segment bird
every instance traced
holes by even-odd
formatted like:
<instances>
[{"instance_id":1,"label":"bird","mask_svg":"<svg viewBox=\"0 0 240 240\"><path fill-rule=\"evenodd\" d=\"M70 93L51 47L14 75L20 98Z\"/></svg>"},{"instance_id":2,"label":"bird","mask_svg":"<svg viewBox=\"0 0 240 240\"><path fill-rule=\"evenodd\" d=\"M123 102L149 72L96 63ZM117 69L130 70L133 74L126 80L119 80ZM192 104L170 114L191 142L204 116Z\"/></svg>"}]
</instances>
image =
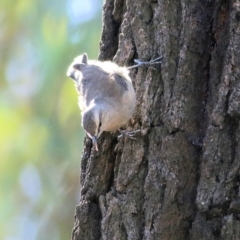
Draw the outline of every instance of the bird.
<instances>
[{"instance_id":1,"label":"bird","mask_svg":"<svg viewBox=\"0 0 240 240\"><path fill-rule=\"evenodd\" d=\"M115 131L126 124L132 116L136 105L136 94L127 68L119 66L117 64L110 61L105 61L89 60L88 55L84 53L73 60L67 71L67 75L74 80L75 86L78 93L78 101L82 116L82 126L88 135L92 140L93 145L96 151L99 150L97 142L100 136L104 131L109 132Z\"/></svg>"}]
</instances>

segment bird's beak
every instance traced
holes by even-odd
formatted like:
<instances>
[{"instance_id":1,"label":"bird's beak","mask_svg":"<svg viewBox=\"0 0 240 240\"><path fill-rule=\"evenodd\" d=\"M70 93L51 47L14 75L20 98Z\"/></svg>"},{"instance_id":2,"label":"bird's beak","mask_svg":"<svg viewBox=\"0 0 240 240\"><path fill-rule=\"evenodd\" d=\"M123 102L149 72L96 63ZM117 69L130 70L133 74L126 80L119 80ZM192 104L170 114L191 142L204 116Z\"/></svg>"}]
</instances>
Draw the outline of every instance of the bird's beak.
<instances>
[{"instance_id":1,"label":"bird's beak","mask_svg":"<svg viewBox=\"0 0 240 240\"><path fill-rule=\"evenodd\" d=\"M92 138L92 142L94 147L96 151L98 151L97 138L98 137L94 136Z\"/></svg>"}]
</instances>

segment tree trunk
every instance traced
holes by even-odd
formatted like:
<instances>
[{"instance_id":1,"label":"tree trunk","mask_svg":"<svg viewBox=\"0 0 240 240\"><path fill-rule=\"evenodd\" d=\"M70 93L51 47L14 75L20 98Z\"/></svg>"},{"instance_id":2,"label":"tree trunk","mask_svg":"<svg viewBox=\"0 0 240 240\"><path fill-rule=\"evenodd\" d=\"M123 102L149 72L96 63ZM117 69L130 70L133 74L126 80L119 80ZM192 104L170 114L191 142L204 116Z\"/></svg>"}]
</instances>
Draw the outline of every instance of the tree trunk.
<instances>
[{"instance_id":1,"label":"tree trunk","mask_svg":"<svg viewBox=\"0 0 240 240\"><path fill-rule=\"evenodd\" d=\"M221 240L240 239L240 201L239 180L240 158L239 126L240 106L240 0L181 0L106 0L103 10L103 27L99 60L113 60L120 65L129 66L133 64L133 59L150 60L163 55L164 61L161 65L153 68L142 67L131 70L131 75L137 95L137 106L132 120L126 128L136 130L141 128L141 133L133 140L125 137L119 140L116 133L105 133L100 139L99 152L91 151L91 141L86 139L81 165L81 193L80 202L76 209L75 225L72 236L73 240L126 240L159 240Z\"/></svg>"}]
</instances>

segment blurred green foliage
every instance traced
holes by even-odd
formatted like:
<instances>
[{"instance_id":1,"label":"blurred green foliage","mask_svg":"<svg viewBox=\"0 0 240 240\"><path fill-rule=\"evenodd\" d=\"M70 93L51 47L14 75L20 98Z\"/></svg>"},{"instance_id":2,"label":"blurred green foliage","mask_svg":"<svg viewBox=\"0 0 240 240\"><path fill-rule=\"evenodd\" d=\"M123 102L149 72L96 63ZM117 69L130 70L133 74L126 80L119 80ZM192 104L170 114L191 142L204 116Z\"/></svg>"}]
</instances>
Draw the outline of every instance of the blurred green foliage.
<instances>
[{"instance_id":1,"label":"blurred green foliage","mask_svg":"<svg viewBox=\"0 0 240 240\"><path fill-rule=\"evenodd\" d=\"M77 95L71 80L66 77L66 71L73 58L86 51L90 58L97 58L99 46L101 27L101 10L102 0L65 0L61 1L45 0L0 0L0 20L1 24L0 35L0 239L7 240L36 240L48 239L55 240L70 239L74 221L74 211L79 199L79 177L80 163L84 134L81 128L81 118L77 103Z\"/></svg>"}]
</instances>

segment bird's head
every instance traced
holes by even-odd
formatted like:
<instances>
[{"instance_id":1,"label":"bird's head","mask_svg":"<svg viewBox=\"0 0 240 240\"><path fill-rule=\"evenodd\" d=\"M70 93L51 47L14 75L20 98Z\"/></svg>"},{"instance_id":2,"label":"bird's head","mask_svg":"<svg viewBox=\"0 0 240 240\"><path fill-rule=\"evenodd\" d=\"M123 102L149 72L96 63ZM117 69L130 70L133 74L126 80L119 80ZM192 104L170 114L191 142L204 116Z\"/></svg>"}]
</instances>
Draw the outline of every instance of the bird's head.
<instances>
[{"instance_id":1,"label":"bird's head","mask_svg":"<svg viewBox=\"0 0 240 240\"><path fill-rule=\"evenodd\" d=\"M91 108L86 110L82 115L82 126L88 135L92 140L94 148L98 151L98 147L97 142L98 138L102 132L101 128L102 124L101 113L100 109L95 104L95 106Z\"/></svg>"}]
</instances>

